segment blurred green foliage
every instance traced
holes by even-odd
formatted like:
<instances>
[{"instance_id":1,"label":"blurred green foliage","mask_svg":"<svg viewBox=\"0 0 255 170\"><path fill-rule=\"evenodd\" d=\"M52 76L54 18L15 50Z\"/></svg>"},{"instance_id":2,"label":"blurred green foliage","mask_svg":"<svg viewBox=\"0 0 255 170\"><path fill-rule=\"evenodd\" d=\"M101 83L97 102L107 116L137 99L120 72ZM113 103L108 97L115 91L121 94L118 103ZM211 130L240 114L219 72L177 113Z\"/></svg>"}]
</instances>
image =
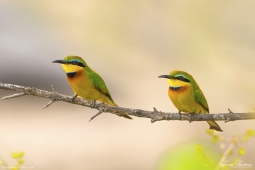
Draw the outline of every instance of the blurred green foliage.
<instances>
[{"instance_id":1,"label":"blurred green foliage","mask_svg":"<svg viewBox=\"0 0 255 170\"><path fill-rule=\"evenodd\" d=\"M246 154L246 150L244 145L244 141L245 142L249 141L250 137L255 137L255 131L252 129L248 129L244 134L240 135L235 135L231 140L230 144L224 138L222 133L217 132L213 130L207 130L206 133L211 136L213 144L220 146L218 147L224 151L220 153L212 146L203 146L199 144L194 144L190 143L182 144L172 149L166 153L161 162L159 166L158 170L188 170L186 169L193 170L208 170L215 169L218 164L221 170L228 170L233 167L237 166L240 161L240 157ZM229 147L226 147L226 143L228 143ZM237 152L234 151L237 150Z\"/></svg>"},{"instance_id":2,"label":"blurred green foliage","mask_svg":"<svg viewBox=\"0 0 255 170\"><path fill-rule=\"evenodd\" d=\"M204 169L210 170L215 169L217 163L220 159L220 155L211 147L207 146L206 147L198 144L190 143L185 143L187 144L182 144L174 148L167 152L162 161L162 162L159 167L158 170L185 170L189 169L200 170L206 170Z\"/></svg>"}]
</instances>

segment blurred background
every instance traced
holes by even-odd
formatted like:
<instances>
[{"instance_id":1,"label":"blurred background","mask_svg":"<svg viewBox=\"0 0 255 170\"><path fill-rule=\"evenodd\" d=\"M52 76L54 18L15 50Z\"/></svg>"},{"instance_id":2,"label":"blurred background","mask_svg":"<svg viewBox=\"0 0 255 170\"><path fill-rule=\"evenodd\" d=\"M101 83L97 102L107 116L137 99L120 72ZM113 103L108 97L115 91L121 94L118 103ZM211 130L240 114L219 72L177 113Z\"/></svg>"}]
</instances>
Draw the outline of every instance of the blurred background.
<instances>
[{"instance_id":1,"label":"blurred background","mask_svg":"<svg viewBox=\"0 0 255 170\"><path fill-rule=\"evenodd\" d=\"M51 84L60 93L67 95L73 95L60 64L52 64L52 60L61 59L67 55L78 55L83 57L89 66L98 72L104 79L116 103L123 107L151 110L155 107L159 110L167 112L178 112L167 96L168 83L166 79L158 79L158 75L167 74L174 69L187 71L194 76L207 99L211 113L227 113L229 108L235 112L252 112L255 108L255 18L255 2L251 0L244 1L232 0L220 1L189 0L177 1L162 0L158 1L132 0L128 1L72 0L60 1L0 0L0 82L40 88L51 92ZM97 111L89 108L58 102L46 109L40 109L50 100L28 96L0 102L0 154L11 166L17 163L9 156L14 151L25 151L25 160L24 167L30 167L41 170L45 169L80 170L84 169L93 170L156 170L160 168L165 155L173 149L183 144L205 144L216 151L219 156L227 149L212 144L210 136L205 132L209 125L205 122L169 121L162 121L151 124L149 119L134 117L132 121L124 119L114 115L105 113L90 122L89 120ZM248 129L255 128L254 121L221 122L218 123L224 131L223 135L227 146L235 135L240 135ZM244 146L248 153L241 158L245 164L254 162L255 145L248 141ZM0 90L0 97L13 94L13 92Z\"/></svg>"}]
</instances>

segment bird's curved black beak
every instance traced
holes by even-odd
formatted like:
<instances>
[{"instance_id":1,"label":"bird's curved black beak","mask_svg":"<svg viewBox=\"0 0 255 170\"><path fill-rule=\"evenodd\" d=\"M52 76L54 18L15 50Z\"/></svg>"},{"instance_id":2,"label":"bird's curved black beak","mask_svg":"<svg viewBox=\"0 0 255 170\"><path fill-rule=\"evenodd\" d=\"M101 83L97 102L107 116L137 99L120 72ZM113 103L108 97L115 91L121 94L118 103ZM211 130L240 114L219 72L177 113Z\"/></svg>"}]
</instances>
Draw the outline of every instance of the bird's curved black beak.
<instances>
[{"instance_id":1,"label":"bird's curved black beak","mask_svg":"<svg viewBox=\"0 0 255 170\"><path fill-rule=\"evenodd\" d=\"M174 77L170 75L161 75L159 76L158 77L158 78L162 78L173 79Z\"/></svg>"},{"instance_id":2,"label":"bird's curved black beak","mask_svg":"<svg viewBox=\"0 0 255 170\"><path fill-rule=\"evenodd\" d=\"M63 64L67 64L69 63L65 60L54 60L56 61L52 61L52 63L58 63Z\"/></svg>"}]
</instances>

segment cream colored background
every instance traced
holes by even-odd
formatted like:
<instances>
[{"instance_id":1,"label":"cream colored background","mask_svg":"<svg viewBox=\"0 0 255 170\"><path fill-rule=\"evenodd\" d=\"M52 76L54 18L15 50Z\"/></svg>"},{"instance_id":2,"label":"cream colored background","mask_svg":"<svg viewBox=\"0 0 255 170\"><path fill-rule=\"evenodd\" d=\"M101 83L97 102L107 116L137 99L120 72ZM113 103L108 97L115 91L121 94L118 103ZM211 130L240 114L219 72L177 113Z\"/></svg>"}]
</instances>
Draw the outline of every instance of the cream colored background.
<instances>
[{"instance_id":1,"label":"cream colored background","mask_svg":"<svg viewBox=\"0 0 255 170\"><path fill-rule=\"evenodd\" d=\"M108 1L93 0L87 1L59 1L0 0L0 82L31 86L51 91L50 84L54 85L57 91L64 94L72 95L72 91L67 82L64 73L59 64L51 64L52 61L72 54L82 56L90 66L103 77L114 99L120 106L150 110L154 107L162 111L177 112L176 108L170 103L167 94L167 80L156 78L160 75L167 74L172 70L177 69L187 71L193 75L203 91L208 101L211 113L225 113L229 107L236 112L243 112L254 111L255 107L255 6L255 1L224 0L207 1L201 0L194 1L190 0L176 1L163 0L159 1L116 1L112 0ZM1 154L10 165L14 165L15 161L10 158L10 153L16 151L25 151L25 166L30 166L36 169L117 170L156 170L165 151L179 143L193 141L211 143L211 138L204 132L209 126L204 122L195 122L190 124L185 121L162 121L151 124L149 119L134 117L133 121L126 120L110 114L104 114L89 123L88 120L97 112L92 109L59 102L44 110L41 109L49 100L28 96L6 101L0 101L0 146ZM227 142L234 135L240 134L250 128L255 128L254 121L238 121L229 123L219 122ZM245 163L254 162L254 140L243 146L248 150L246 155L243 159ZM13 92L0 90L0 98Z\"/></svg>"}]
</instances>

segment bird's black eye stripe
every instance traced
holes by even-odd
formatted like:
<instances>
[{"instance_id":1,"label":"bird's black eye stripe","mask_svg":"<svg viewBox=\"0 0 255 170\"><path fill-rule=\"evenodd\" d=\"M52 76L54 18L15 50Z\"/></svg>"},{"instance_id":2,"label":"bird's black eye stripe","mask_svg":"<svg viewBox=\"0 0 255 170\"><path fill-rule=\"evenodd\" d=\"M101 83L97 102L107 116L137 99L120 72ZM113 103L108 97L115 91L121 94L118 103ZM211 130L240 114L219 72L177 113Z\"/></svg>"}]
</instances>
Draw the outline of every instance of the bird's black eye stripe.
<instances>
[{"instance_id":1,"label":"bird's black eye stripe","mask_svg":"<svg viewBox=\"0 0 255 170\"><path fill-rule=\"evenodd\" d=\"M76 60L71 61L69 63L73 65L76 65L81 67L85 67L86 66L82 63Z\"/></svg>"},{"instance_id":2,"label":"bird's black eye stripe","mask_svg":"<svg viewBox=\"0 0 255 170\"><path fill-rule=\"evenodd\" d=\"M182 76L179 76L174 78L177 79L181 81L188 82L189 82L191 81Z\"/></svg>"},{"instance_id":3,"label":"bird's black eye stripe","mask_svg":"<svg viewBox=\"0 0 255 170\"><path fill-rule=\"evenodd\" d=\"M82 63L80 62L79 61L77 65L81 67L85 67L86 66Z\"/></svg>"}]
</instances>

